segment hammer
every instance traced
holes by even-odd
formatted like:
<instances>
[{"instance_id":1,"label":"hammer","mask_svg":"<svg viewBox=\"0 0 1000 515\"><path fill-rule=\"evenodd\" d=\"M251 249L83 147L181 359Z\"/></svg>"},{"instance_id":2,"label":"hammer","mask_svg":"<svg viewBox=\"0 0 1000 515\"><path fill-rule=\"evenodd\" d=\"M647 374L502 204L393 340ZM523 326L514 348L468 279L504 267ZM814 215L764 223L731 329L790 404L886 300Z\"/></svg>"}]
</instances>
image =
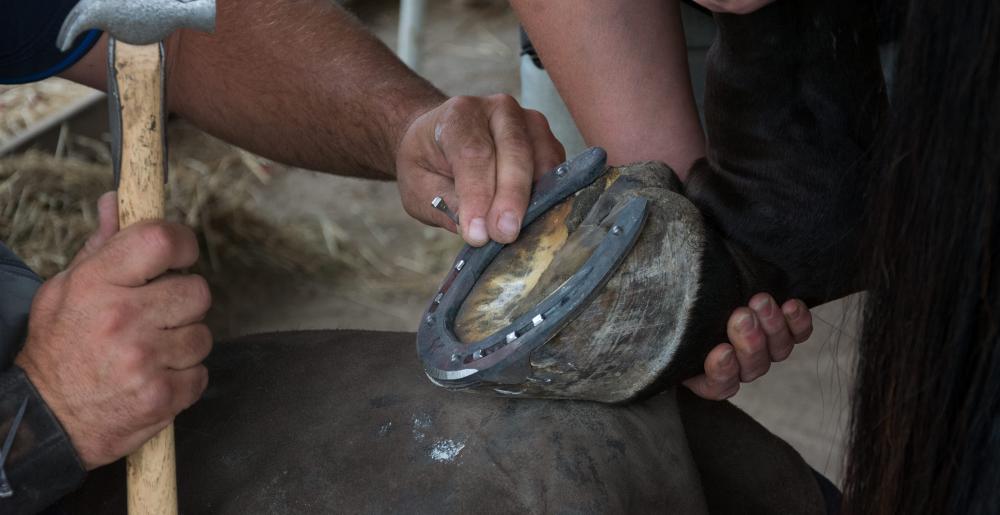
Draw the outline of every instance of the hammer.
<instances>
[{"instance_id":1,"label":"hammer","mask_svg":"<svg viewBox=\"0 0 1000 515\"><path fill-rule=\"evenodd\" d=\"M215 25L215 0L81 0L69 13L60 31L57 44L65 52L83 31L101 28L110 34L108 57L108 90L112 139L112 154L118 193L119 221L122 228L144 220L155 220L164 218L164 186L166 177L164 48L162 42L174 30L185 27L211 32ZM127 458L127 496L129 513L166 515L178 513L173 425L171 424Z\"/></svg>"}]
</instances>

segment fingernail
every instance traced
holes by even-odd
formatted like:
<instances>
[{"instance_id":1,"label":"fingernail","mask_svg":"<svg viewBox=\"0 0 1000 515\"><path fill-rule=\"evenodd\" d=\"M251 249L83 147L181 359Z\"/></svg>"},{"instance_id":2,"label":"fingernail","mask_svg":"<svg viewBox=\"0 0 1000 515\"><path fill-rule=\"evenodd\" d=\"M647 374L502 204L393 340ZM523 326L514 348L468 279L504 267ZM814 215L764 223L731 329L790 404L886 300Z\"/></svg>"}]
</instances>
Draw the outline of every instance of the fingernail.
<instances>
[{"instance_id":1,"label":"fingernail","mask_svg":"<svg viewBox=\"0 0 1000 515\"><path fill-rule=\"evenodd\" d=\"M488 241L488 237L485 220L482 217L471 219L467 233L468 238L474 243L482 244Z\"/></svg>"},{"instance_id":2,"label":"fingernail","mask_svg":"<svg viewBox=\"0 0 1000 515\"><path fill-rule=\"evenodd\" d=\"M497 224L498 228L504 235L512 238L516 236L518 232L520 224L513 211L505 211L500 217Z\"/></svg>"},{"instance_id":3,"label":"fingernail","mask_svg":"<svg viewBox=\"0 0 1000 515\"><path fill-rule=\"evenodd\" d=\"M754 325L754 320L752 315L748 313L741 313L738 317L736 321L736 328L741 332L747 332L753 329Z\"/></svg>"},{"instance_id":4,"label":"fingernail","mask_svg":"<svg viewBox=\"0 0 1000 515\"><path fill-rule=\"evenodd\" d=\"M773 304L768 296L754 300L756 302L752 302L750 307L765 317L770 317L773 313Z\"/></svg>"},{"instance_id":5,"label":"fingernail","mask_svg":"<svg viewBox=\"0 0 1000 515\"><path fill-rule=\"evenodd\" d=\"M729 368L733 364L735 359L735 355L733 349L729 348L729 349L724 350L720 359L720 364L722 367Z\"/></svg>"},{"instance_id":6,"label":"fingernail","mask_svg":"<svg viewBox=\"0 0 1000 515\"><path fill-rule=\"evenodd\" d=\"M790 319L795 319L799 317L801 313L800 314L800 309L798 303L792 303L790 306L785 308L783 313Z\"/></svg>"}]
</instances>

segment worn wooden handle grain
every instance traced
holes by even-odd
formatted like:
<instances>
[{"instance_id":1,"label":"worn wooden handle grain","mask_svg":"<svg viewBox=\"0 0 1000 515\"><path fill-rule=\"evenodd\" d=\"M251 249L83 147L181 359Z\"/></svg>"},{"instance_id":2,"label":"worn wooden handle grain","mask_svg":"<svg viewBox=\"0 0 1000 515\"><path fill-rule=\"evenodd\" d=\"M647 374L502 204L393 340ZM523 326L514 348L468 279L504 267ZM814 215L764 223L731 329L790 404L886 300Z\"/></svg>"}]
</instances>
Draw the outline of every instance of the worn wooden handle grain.
<instances>
[{"instance_id":1,"label":"worn wooden handle grain","mask_svg":"<svg viewBox=\"0 0 1000 515\"><path fill-rule=\"evenodd\" d=\"M164 181L165 175L164 150L163 80L161 47L157 44L138 46L114 42L114 73L121 111L121 153L118 191L119 221L122 228L140 221L164 219ZM178 513L177 502L174 432L171 424L127 458L127 486L128 512L132 515L174 515Z\"/></svg>"},{"instance_id":2,"label":"worn wooden handle grain","mask_svg":"<svg viewBox=\"0 0 1000 515\"><path fill-rule=\"evenodd\" d=\"M122 228L140 221L164 219L164 188L163 101L162 64L159 44L137 46L115 42L115 73L121 109L121 161L118 191L119 219Z\"/></svg>"}]
</instances>

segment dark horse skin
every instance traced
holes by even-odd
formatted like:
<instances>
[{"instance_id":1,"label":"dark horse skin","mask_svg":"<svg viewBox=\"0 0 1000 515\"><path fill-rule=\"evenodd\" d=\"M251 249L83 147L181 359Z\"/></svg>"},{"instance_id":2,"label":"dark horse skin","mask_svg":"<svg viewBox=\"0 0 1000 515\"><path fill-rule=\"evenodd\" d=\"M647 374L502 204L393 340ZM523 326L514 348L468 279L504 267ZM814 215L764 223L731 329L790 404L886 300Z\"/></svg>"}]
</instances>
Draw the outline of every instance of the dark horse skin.
<instances>
[{"instance_id":1,"label":"dark horse skin","mask_svg":"<svg viewBox=\"0 0 1000 515\"><path fill-rule=\"evenodd\" d=\"M800 298L811 306L860 290L855 267L871 151L883 121L887 103L877 47L874 5L865 0L779 0L749 15L717 14L718 35L708 53L705 116L708 145L707 157L693 164L684 191L722 237L736 269L742 297L730 300L733 306L744 304L750 295L762 291L772 293L780 303L786 298Z\"/></svg>"},{"instance_id":2,"label":"dark horse skin","mask_svg":"<svg viewBox=\"0 0 1000 515\"><path fill-rule=\"evenodd\" d=\"M176 419L178 486L182 514L333 513L756 513L824 513L823 500L812 472L795 450L727 402L711 402L674 390L623 407L593 402L498 398L443 390L425 379L413 350L414 334L355 331L313 331L255 335L219 344L207 362L212 381L202 400ZM102 514L124 513L124 465L119 462L92 472L83 487L56 507L55 513Z\"/></svg>"},{"instance_id":3,"label":"dark horse skin","mask_svg":"<svg viewBox=\"0 0 1000 515\"><path fill-rule=\"evenodd\" d=\"M700 298L689 320L685 342L667 372L643 392L652 394L703 371L705 356L719 342L726 341L726 321L733 309L745 305L756 292L769 292L780 303L796 297L811 307L863 289L858 267L864 220L865 194L871 170L875 144L885 123L887 100L877 44L875 5L865 0L779 0L748 15L716 14L718 33L707 55L705 110L708 156L693 163L683 193L698 208L709 228L699 283Z\"/></svg>"}]
</instances>

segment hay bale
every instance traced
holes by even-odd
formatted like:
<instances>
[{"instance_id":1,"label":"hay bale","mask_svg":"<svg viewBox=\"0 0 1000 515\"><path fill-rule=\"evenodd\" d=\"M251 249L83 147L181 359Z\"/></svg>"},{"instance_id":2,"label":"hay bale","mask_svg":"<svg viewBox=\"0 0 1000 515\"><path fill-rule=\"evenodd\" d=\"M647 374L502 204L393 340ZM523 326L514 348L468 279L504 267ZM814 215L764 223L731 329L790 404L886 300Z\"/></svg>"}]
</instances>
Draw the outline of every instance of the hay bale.
<instances>
[{"instance_id":1,"label":"hay bale","mask_svg":"<svg viewBox=\"0 0 1000 515\"><path fill-rule=\"evenodd\" d=\"M228 269L266 268L310 274L337 268L358 266L362 259L348 243L348 235L331 221L319 215L313 218L281 221L280 225L259 215L255 207L265 176L257 158L236 148L212 162L202 162L187 157L171 163L168 187L167 219L185 223L197 233L202 249L202 258L195 270L212 280ZM0 159L0 238L43 277L50 277L64 268L97 226L96 199L112 187L112 174L107 155L98 142L77 141L74 147L90 151L88 155L75 154L59 159L35 151Z\"/></svg>"},{"instance_id":2,"label":"hay bale","mask_svg":"<svg viewBox=\"0 0 1000 515\"><path fill-rule=\"evenodd\" d=\"M99 195L111 188L111 177L105 166L74 159L59 160L33 151L25 154L0 160L0 239L22 257L28 265L45 278L53 275L65 267L97 225L95 202Z\"/></svg>"}]
</instances>

